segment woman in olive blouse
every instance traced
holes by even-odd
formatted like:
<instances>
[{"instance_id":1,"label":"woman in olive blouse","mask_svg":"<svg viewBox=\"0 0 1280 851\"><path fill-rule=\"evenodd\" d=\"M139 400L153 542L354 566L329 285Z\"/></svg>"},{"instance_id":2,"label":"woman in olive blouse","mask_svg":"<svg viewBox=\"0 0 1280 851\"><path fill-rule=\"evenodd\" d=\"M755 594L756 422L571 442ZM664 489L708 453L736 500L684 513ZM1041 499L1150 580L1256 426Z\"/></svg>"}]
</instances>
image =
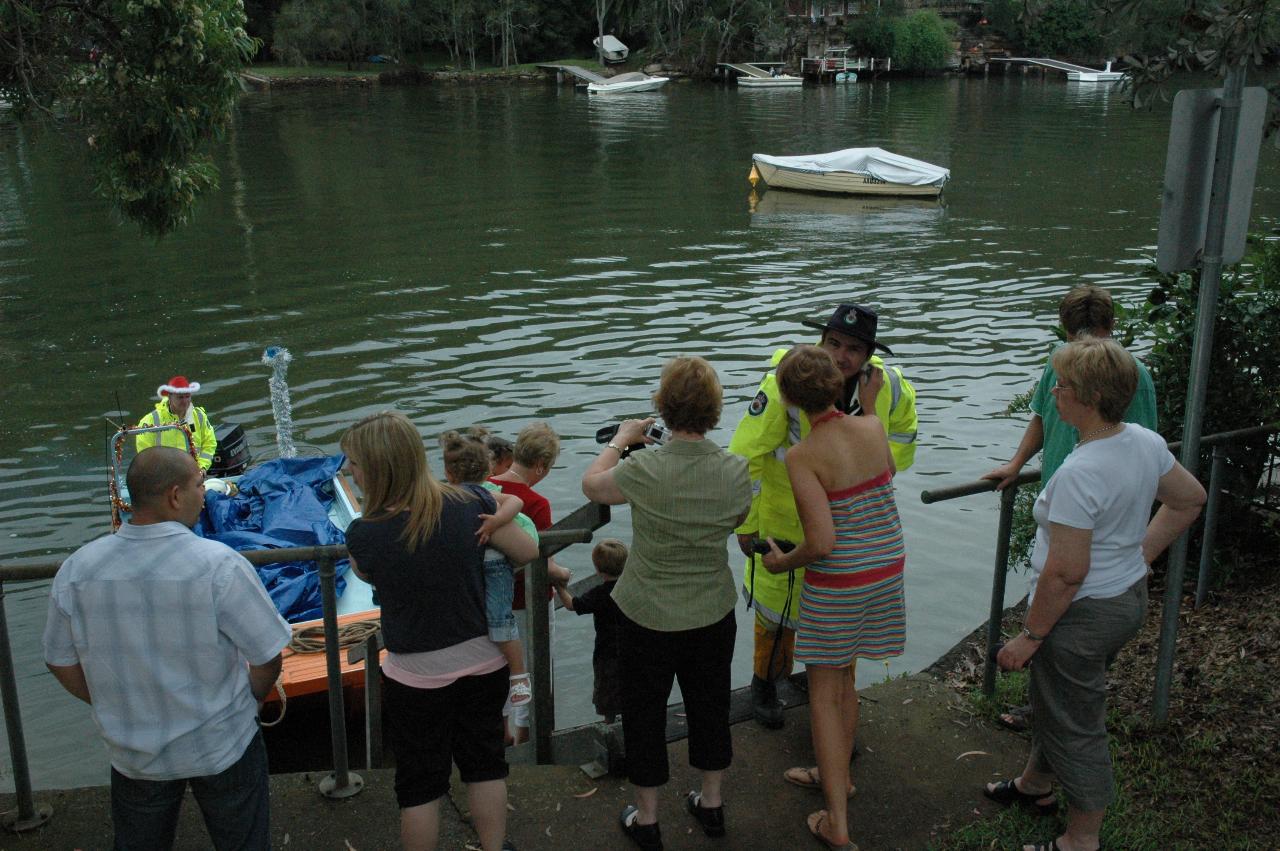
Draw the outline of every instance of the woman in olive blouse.
<instances>
[{"instance_id":1,"label":"woman in olive blouse","mask_svg":"<svg viewBox=\"0 0 1280 851\"><path fill-rule=\"evenodd\" d=\"M629 778L636 789L637 803L624 808L621 827L645 851L662 848L657 812L658 788L670 779L666 745L666 707L674 679L680 683L688 722L690 765L702 771L702 788L688 793L685 805L709 837L725 834L721 781L732 755L729 719L730 670L735 632L736 585L730 570L726 542L747 513L751 495L747 462L707 440L704 435L719 422L723 395L714 369L700 357L678 357L666 363L653 402L672 435L665 444L620 459L626 447L654 442L643 434L654 418L625 421L583 476L583 493L596 503L631 506L634 538L626 566L612 594L623 616L620 633L620 666L623 673L622 712Z\"/></svg>"}]
</instances>

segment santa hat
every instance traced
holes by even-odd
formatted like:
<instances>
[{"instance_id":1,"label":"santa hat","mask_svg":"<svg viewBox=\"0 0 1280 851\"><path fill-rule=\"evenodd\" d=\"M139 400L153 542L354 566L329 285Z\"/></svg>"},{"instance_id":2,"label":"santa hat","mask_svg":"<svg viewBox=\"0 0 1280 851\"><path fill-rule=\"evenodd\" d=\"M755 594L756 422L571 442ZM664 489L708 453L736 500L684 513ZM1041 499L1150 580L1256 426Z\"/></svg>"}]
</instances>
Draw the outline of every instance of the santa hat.
<instances>
[{"instance_id":1,"label":"santa hat","mask_svg":"<svg viewBox=\"0 0 1280 851\"><path fill-rule=\"evenodd\" d=\"M180 375L176 375L169 380L166 384L160 385L157 389L157 395L162 398L167 397L170 393L179 394L193 394L200 391L201 385L199 382L191 382L184 376Z\"/></svg>"}]
</instances>

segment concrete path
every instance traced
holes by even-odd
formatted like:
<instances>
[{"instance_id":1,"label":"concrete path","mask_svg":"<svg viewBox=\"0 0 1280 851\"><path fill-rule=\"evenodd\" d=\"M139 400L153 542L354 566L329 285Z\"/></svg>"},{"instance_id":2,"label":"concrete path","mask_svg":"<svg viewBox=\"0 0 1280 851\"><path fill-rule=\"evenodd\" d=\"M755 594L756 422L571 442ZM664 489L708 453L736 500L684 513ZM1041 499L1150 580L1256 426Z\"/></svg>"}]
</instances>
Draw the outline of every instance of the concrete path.
<instances>
[{"instance_id":1,"label":"concrete path","mask_svg":"<svg viewBox=\"0 0 1280 851\"><path fill-rule=\"evenodd\" d=\"M978 792L983 782L1019 768L1027 752L1026 739L972 719L965 711L962 699L929 675L921 674L864 689L859 740L861 755L852 766L858 793L850 803L852 838L865 851L926 848L950 826L978 818L992 806ZM783 731L767 731L748 721L734 726L734 762L726 777L727 837L708 840L683 808L682 796L697 785L696 772L688 768L685 742L671 744L672 781L662 792L660 819L666 848L766 851L821 848L807 833L804 816L822 806L820 793L787 784L780 775L789 766L812 764L808 709L789 709ZM617 825L618 812L631 800L628 784L616 776L592 780L575 767L514 765L511 772L509 836L518 849L631 849ZM398 822L390 770L359 771L365 782L365 792L344 801L327 801L316 793L317 774L291 774L272 777L273 848L361 851L398 848ZM0 835L0 849L106 849L111 843L108 789L97 788L37 793L37 802L54 806L53 822L28 835ZM458 851L475 838L465 819L466 802L463 788L456 785L451 801L444 805L440 849ZM178 848L206 848L208 843L193 800L183 806ZM3 795L0 807L13 809L13 795Z\"/></svg>"}]
</instances>

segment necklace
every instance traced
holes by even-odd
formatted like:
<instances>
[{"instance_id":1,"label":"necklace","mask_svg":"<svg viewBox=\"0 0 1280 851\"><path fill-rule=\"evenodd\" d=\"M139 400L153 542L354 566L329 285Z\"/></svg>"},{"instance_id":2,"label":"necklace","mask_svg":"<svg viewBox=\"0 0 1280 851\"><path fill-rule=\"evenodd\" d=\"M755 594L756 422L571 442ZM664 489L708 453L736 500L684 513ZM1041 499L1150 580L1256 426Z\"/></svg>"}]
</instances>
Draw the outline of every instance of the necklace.
<instances>
[{"instance_id":1,"label":"necklace","mask_svg":"<svg viewBox=\"0 0 1280 851\"><path fill-rule=\"evenodd\" d=\"M528 486L527 480L518 472L514 468L510 468L502 475L512 477L508 480L513 480L524 485Z\"/></svg>"},{"instance_id":2,"label":"necklace","mask_svg":"<svg viewBox=\"0 0 1280 851\"><path fill-rule=\"evenodd\" d=\"M1080 437L1077 441L1077 446L1090 441L1101 435L1120 427L1123 423L1114 423L1109 425L1093 430Z\"/></svg>"},{"instance_id":3,"label":"necklace","mask_svg":"<svg viewBox=\"0 0 1280 851\"><path fill-rule=\"evenodd\" d=\"M846 415L843 411L837 410L832 410L826 412L819 416L812 418L810 421L811 428L830 420L844 417Z\"/></svg>"}]
</instances>

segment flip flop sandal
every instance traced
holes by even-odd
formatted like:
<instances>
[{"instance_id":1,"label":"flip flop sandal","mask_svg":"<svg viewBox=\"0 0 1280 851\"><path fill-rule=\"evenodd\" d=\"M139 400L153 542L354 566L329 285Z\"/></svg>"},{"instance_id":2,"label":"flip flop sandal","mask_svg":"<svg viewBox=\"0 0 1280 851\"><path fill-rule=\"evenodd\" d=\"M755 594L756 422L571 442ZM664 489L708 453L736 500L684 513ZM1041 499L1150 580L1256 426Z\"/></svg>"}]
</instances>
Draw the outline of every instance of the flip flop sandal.
<instances>
[{"instance_id":1,"label":"flip flop sandal","mask_svg":"<svg viewBox=\"0 0 1280 851\"><path fill-rule=\"evenodd\" d=\"M509 696L510 702L513 707L522 705L527 703L532 699L531 682L528 674L514 674L509 677L511 685L510 686Z\"/></svg>"},{"instance_id":2,"label":"flip flop sandal","mask_svg":"<svg viewBox=\"0 0 1280 851\"><path fill-rule=\"evenodd\" d=\"M1040 799L1051 797L1053 793L1030 794L1024 792L1016 786L1016 778L1003 780L996 783L993 788L983 787L983 793L985 797L1006 806L1017 803L1027 806L1035 810L1042 816L1050 816L1056 814L1058 807L1056 799L1046 803L1040 803ZM1056 851L1056 848L1045 848L1045 851Z\"/></svg>"},{"instance_id":3,"label":"flip flop sandal","mask_svg":"<svg viewBox=\"0 0 1280 851\"><path fill-rule=\"evenodd\" d=\"M800 787L822 791L820 778L817 769L813 767L793 767L785 771L783 776L786 781ZM851 783L847 795L851 799L856 793L856 787Z\"/></svg>"},{"instance_id":4,"label":"flip flop sandal","mask_svg":"<svg viewBox=\"0 0 1280 851\"><path fill-rule=\"evenodd\" d=\"M826 810L819 810L809 815L806 820L807 827L812 836L826 848L838 851L859 851L858 846L850 841L843 844L834 844L821 833L821 827L828 814Z\"/></svg>"}]
</instances>

